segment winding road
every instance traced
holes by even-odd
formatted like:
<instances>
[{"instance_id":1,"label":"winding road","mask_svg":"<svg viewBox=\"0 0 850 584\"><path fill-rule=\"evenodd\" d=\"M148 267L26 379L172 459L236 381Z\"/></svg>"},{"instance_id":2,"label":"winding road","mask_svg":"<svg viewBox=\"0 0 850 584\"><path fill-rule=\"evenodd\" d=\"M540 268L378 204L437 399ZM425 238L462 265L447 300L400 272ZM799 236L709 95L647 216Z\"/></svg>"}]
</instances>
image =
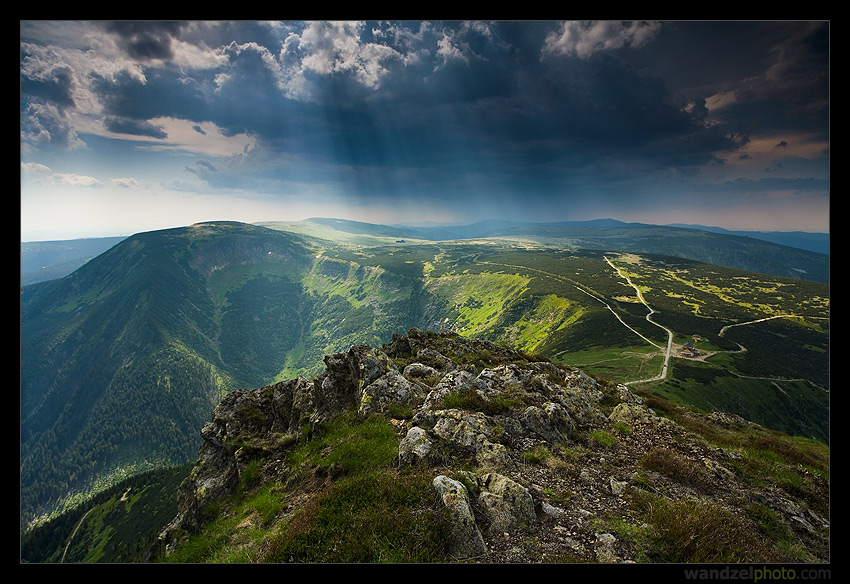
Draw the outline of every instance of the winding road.
<instances>
[{"instance_id":1,"label":"winding road","mask_svg":"<svg viewBox=\"0 0 850 584\"><path fill-rule=\"evenodd\" d=\"M625 385L655 381L666 379L669 367L669 362L672 354L673 336L672 330L652 320L652 316L656 311L646 302L640 289L630 280L629 276L623 273L618 267L613 264L607 256L604 256L605 261L614 269L616 270L619 276L623 278L635 289L637 296L640 301L649 311L645 317L648 322L666 331L667 335L667 343L664 360L661 372L655 377L626 382ZM643 338L658 348L663 350L665 348L637 333ZM609 310L614 311L608 306Z\"/></svg>"},{"instance_id":2,"label":"winding road","mask_svg":"<svg viewBox=\"0 0 850 584\"><path fill-rule=\"evenodd\" d=\"M514 268L519 268L540 273L558 280L571 282L576 288L602 304L627 328L651 345L664 352L665 356L661 372L653 377L623 382L626 386L634 384L665 380L668 375L670 360L673 355L673 342L674 334L672 330L652 320L652 315L657 313L646 301L641 291L622 270L612 263L608 256L603 256L605 260L635 291L640 302L647 308L648 312L645 318L650 323L664 330L667 334L667 342L666 347L650 339L625 322L609 304L605 299L599 296L593 291L589 291L585 286L569 277L529 267L485 261L479 262L484 264L497 265ZM803 318L799 315L782 314L725 326L719 331L718 336L723 337L726 331L732 327L753 324L779 318ZM738 343L739 351L718 351L705 354L696 359L702 360L719 352L743 352L747 349ZM773 380L788 381L787 379L764 378Z\"/></svg>"}]
</instances>

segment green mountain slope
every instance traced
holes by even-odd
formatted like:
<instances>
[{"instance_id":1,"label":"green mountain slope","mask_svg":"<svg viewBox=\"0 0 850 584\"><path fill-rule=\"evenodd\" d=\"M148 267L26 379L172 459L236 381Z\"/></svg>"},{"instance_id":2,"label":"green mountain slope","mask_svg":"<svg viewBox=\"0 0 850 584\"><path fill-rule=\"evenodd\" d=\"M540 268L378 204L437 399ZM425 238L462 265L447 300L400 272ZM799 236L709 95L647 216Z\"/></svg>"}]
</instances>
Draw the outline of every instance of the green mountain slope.
<instances>
[{"instance_id":1,"label":"green mountain slope","mask_svg":"<svg viewBox=\"0 0 850 584\"><path fill-rule=\"evenodd\" d=\"M129 468L157 466L169 462L184 462L196 452L198 430L218 400L238 382L239 367L229 365L230 353L221 350L222 322L228 318L228 307L218 302L210 287L211 277L223 267L256 269L265 262L273 262L277 272L296 272L305 263L305 251L291 236L244 225L221 224L140 234L129 239L66 278L21 289L21 456L22 508L30 513L74 492L87 489L104 476L121 475Z\"/></svg>"},{"instance_id":2,"label":"green mountain slope","mask_svg":"<svg viewBox=\"0 0 850 584\"><path fill-rule=\"evenodd\" d=\"M577 226L564 226L555 224L513 228L491 232L487 236L535 241L552 246L648 253L686 258L708 263L778 276L803 279L825 283L829 281L829 255L769 242L749 237L716 233L704 230L651 225L626 225L606 228Z\"/></svg>"},{"instance_id":3,"label":"green mountain slope","mask_svg":"<svg viewBox=\"0 0 850 584\"><path fill-rule=\"evenodd\" d=\"M446 328L500 343L641 388L702 409L730 411L769 427L826 441L829 433L828 324L829 286L803 280L765 276L671 257L546 248L508 242L389 242L368 246L332 241L333 229L319 237L223 221L132 236L65 279L24 287L21 291L21 478L22 522L74 501L74 497L138 471L195 459L201 428L222 396L233 389L257 387L299 375L313 376L323 368L323 357L359 344L380 346L397 330ZM704 361L678 357L679 348L699 332ZM670 329L675 347L666 377L660 378L668 334L659 324ZM648 305L641 303L632 284L638 284ZM646 319L651 306L656 323Z\"/></svg>"},{"instance_id":4,"label":"green mountain slope","mask_svg":"<svg viewBox=\"0 0 850 584\"><path fill-rule=\"evenodd\" d=\"M495 239L540 244L548 247L624 251L673 256L766 274L825 283L829 282L829 254L807 249L807 240L801 238L799 247L788 245L796 239L781 233L731 232L699 226L666 226L636 223L626 223L614 220L571 221L552 223L531 223L500 221L484 221L469 225L444 227L392 227L344 220L316 218L298 222L265 224L270 227L342 241L369 245L388 244L394 239L404 238L408 241L441 241L473 239ZM828 244L828 234L814 234L822 236L819 249Z\"/></svg>"}]
</instances>

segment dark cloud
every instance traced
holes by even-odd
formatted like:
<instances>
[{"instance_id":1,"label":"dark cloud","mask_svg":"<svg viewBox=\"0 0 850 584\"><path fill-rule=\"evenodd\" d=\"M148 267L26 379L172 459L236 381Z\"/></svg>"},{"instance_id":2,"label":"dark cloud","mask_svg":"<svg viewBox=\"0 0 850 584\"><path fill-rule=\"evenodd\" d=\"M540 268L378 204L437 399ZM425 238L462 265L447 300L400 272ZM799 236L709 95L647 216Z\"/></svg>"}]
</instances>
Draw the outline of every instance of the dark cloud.
<instances>
[{"instance_id":1,"label":"dark cloud","mask_svg":"<svg viewBox=\"0 0 850 584\"><path fill-rule=\"evenodd\" d=\"M204 119L209 115L208 110L209 102L204 94L203 81L186 82L179 78L179 74L170 70L151 70L146 72L146 77L141 79L130 71L124 70L115 73L109 78L97 73L90 73L90 88L97 94L106 115L130 119L145 120L158 117L168 116L186 119Z\"/></svg>"},{"instance_id":2,"label":"dark cloud","mask_svg":"<svg viewBox=\"0 0 850 584\"><path fill-rule=\"evenodd\" d=\"M101 119L106 128L124 134L174 140L211 158L181 168L221 188L277 190L277 185L320 183L319 189L374 199L417 196L448 200L467 192L568 197L586 193L648 192L690 180L720 181L749 166L752 177L770 168L772 178L827 166L823 159L803 160L804 147L815 153L820 144L804 144L798 135L818 135L828 145L828 23L738 22L589 23L566 25L556 22L269 22L116 22L97 25L113 37L127 58L77 72L67 63L88 63L76 42L70 60L38 37L49 33L49 27L28 27L28 45L22 44L22 129L34 142L74 142L73 112L92 103L86 119ZM252 147L236 156L213 158L222 137L249 136ZM183 121L192 139L167 135L153 120L164 116ZM782 139L787 143L764 158L766 149Z\"/></svg>"},{"instance_id":3,"label":"dark cloud","mask_svg":"<svg viewBox=\"0 0 850 584\"><path fill-rule=\"evenodd\" d=\"M35 101L53 103L61 112L74 107L73 91L73 73L69 66L60 66L52 69L48 77L40 78L34 78L22 73L20 90L23 98L27 101Z\"/></svg>"},{"instance_id":4,"label":"dark cloud","mask_svg":"<svg viewBox=\"0 0 850 584\"><path fill-rule=\"evenodd\" d=\"M163 139L168 138L167 134L161 127L147 121L122 118L109 117L104 120L104 126L111 132L119 133Z\"/></svg>"},{"instance_id":5,"label":"dark cloud","mask_svg":"<svg viewBox=\"0 0 850 584\"><path fill-rule=\"evenodd\" d=\"M171 43L173 38L179 34L188 24L174 21L116 21L106 23L104 26L107 31L116 35L122 48L131 58L146 61L157 59L166 60L172 58L173 54Z\"/></svg>"}]
</instances>

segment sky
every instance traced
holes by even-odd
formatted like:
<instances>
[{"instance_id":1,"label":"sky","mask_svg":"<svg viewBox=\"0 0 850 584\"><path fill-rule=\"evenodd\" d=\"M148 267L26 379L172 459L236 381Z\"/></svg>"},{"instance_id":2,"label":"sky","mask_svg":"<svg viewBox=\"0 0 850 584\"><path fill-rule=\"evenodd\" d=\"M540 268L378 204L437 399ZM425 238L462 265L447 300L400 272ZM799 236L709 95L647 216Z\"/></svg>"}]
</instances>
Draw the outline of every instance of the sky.
<instances>
[{"instance_id":1,"label":"sky","mask_svg":"<svg viewBox=\"0 0 850 584\"><path fill-rule=\"evenodd\" d=\"M829 21L547 21L305 21L20 21L21 241L124 235L214 220L287 221L327 216L384 224L437 222L468 223L489 218L548 222L605 218L656 224L687 223L748 230L829 232Z\"/></svg>"}]
</instances>

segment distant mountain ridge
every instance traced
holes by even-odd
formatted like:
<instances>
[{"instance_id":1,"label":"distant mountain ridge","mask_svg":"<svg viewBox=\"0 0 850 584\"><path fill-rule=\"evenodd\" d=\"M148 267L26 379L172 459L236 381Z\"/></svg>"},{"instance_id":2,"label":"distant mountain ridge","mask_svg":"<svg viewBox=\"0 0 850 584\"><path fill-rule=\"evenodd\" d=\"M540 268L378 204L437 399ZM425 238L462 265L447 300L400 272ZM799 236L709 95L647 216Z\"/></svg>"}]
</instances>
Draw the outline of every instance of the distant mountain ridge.
<instances>
[{"instance_id":1,"label":"distant mountain ridge","mask_svg":"<svg viewBox=\"0 0 850 584\"><path fill-rule=\"evenodd\" d=\"M721 228L692 224L657 225L625 222L608 218L590 220L538 223L504 220L485 220L465 225L385 225L334 218L311 218L299 223L317 225L353 235L434 241L446 241L494 237L501 238L522 236L542 242L555 242L600 249L609 244L621 246L626 251L666 254L770 274L828 282L829 233L732 231ZM125 238L115 237L39 242L21 243L21 285L63 277ZM729 248L735 240L721 239L707 242L701 239L694 243L686 241L693 230L723 236L742 237L791 248L787 250L761 246L758 242L737 240L738 253L730 249L728 253L713 256L699 246ZM654 241L645 237L648 229L654 229ZM751 259L759 255L773 257L770 261ZM791 250L801 250L821 255L806 255ZM276 221L259 224L274 227ZM663 241L672 237L679 241Z\"/></svg>"},{"instance_id":2,"label":"distant mountain ridge","mask_svg":"<svg viewBox=\"0 0 850 584\"><path fill-rule=\"evenodd\" d=\"M116 237L90 238L54 241L22 242L20 247L21 271L21 286L63 277L71 273L88 261L106 251L126 238L124 236Z\"/></svg>"},{"instance_id":3,"label":"distant mountain ridge","mask_svg":"<svg viewBox=\"0 0 850 584\"><path fill-rule=\"evenodd\" d=\"M825 254L829 254L830 246L830 240L829 233L794 231L763 231L741 230L728 230L723 228L693 224L670 224L671 227L680 227L714 232L724 234L751 237L787 246Z\"/></svg>"},{"instance_id":4,"label":"distant mountain ridge","mask_svg":"<svg viewBox=\"0 0 850 584\"><path fill-rule=\"evenodd\" d=\"M467 225L424 227L398 226L392 228L349 220L314 218L304 222L325 225L342 232L433 241L444 241L487 238L527 240L546 245L584 249L611 250L668 255L761 273L829 283L829 255L802 246L828 249L829 234L785 234L778 232L730 232L717 228L654 225L641 223L627 223L612 219L535 223L496 220L479 222Z\"/></svg>"}]
</instances>

